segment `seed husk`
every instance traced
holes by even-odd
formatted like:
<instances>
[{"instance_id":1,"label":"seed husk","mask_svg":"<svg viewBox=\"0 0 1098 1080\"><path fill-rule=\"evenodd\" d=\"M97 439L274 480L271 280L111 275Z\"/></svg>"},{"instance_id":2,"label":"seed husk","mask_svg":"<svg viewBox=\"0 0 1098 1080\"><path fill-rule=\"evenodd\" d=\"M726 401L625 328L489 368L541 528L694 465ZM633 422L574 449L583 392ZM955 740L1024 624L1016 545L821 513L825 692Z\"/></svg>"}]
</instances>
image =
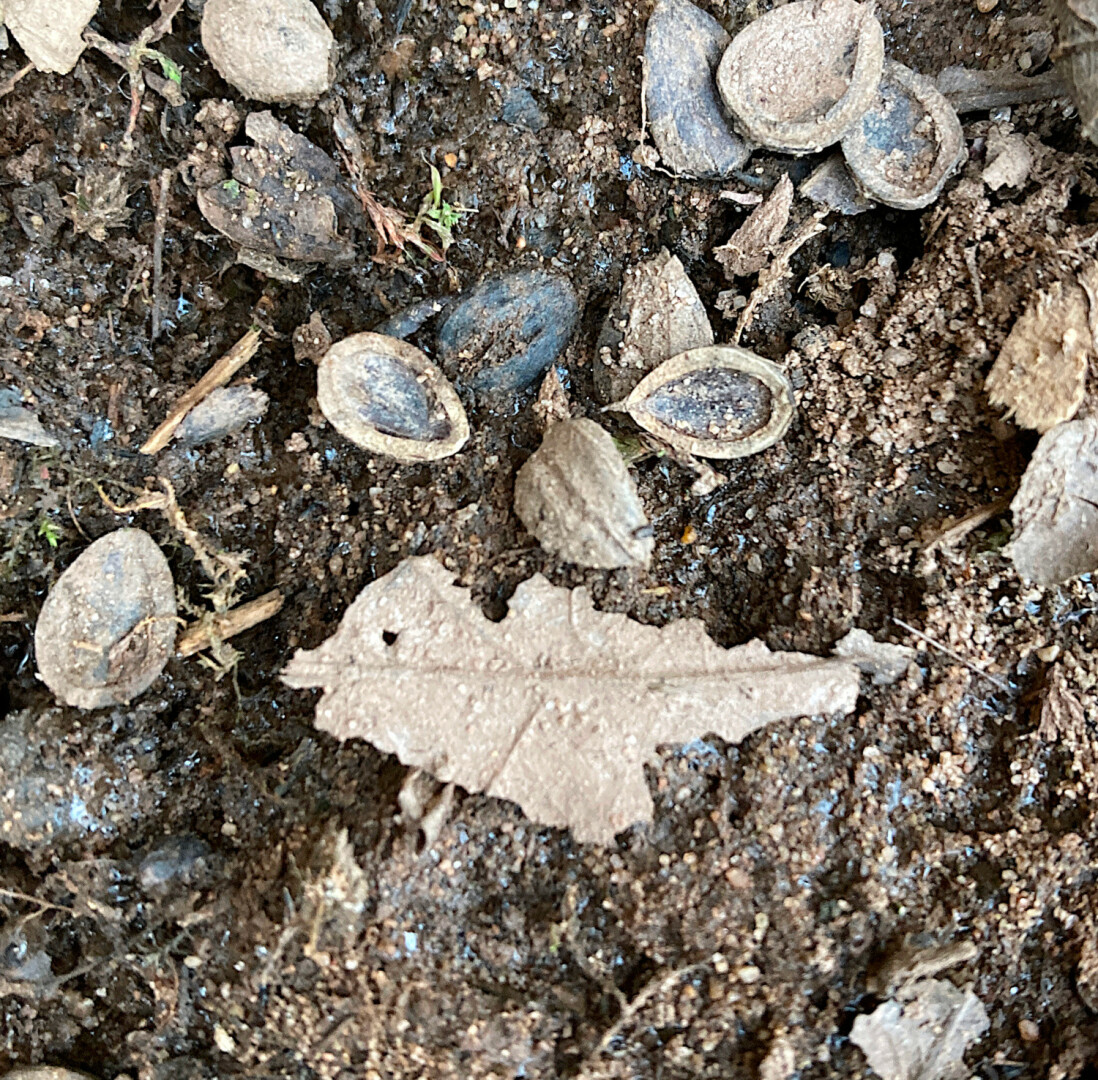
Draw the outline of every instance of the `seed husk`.
<instances>
[{"instance_id":1,"label":"seed husk","mask_svg":"<svg viewBox=\"0 0 1098 1080\"><path fill-rule=\"evenodd\" d=\"M551 424L540 447L520 469L515 480L514 508L526 528L538 539L544 549L566 561L597 569L612 569L632 566L647 567L654 548L653 534L631 476L611 436L595 422L582 418Z\"/></svg>"},{"instance_id":2,"label":"seed husk","mask_svg":"<svg viewBox=\"0 0 1098 1080\"><path fill-rule=\"evenodd\" d=\"M440 370L422 351L405 342L379 334L364 332L347 337L330 348L318 366L318 402L324 415L340 433L360 447L405 462L431 461L454 455L470 436L467 417L458 395Z\"/></svg>"},{"instance_id":3,"label":"seed husk","mask_svg":"<svg viewBox=\"0 0 1098 1080\"><path fill-rule=\"evenodd\" d=\"M127 703L146 690L164 669L173 651L177 627L174 582L166 559L154 540L143 530L124 527L96 540L67 568L49 592L35 627L35 650L40 677L62 702L85 710Z\"/></svg>"},{"instance_id":4,"label":"seed husk","mask_svg":"<svg viewBox=\"0 0 1098 1080\"><path fill-rule=\"evenodd\" d=\"M963 160L965 147L963 133L956 112L932 81L891 59L886 64L873 102L842 140L842 149L851 170L869 195L887 205L902 209L920 209L934 201Z\"/></svg>"},{"instance_id":5,"label":"seed husk","mask_svg":"<svg viewBox=\"0 0 1098 1080\"><path fill-rule=\"evenodd\" d=\"M617 408L628 413L640 426L678 450L704 458L731 459L757 454L782 438L791 423L794 410L792 387L780 366L737 346L719 345L689 351L671 359L644 378Z\"/></svg>"},{"instance_id":6,"label":"seed husk","mask_svg":"<svg viewBox=\"0 0 1098 1080\"><path fill-rule=\"evenodd\" d=\"M792 153L814 153L840 140L872 102L884 60L883 32L869 5L849 0L797 0L761 15L731 40L717 71L717 86L738 127L749 138L770 148Z\"/></svg>"}]
</instances>

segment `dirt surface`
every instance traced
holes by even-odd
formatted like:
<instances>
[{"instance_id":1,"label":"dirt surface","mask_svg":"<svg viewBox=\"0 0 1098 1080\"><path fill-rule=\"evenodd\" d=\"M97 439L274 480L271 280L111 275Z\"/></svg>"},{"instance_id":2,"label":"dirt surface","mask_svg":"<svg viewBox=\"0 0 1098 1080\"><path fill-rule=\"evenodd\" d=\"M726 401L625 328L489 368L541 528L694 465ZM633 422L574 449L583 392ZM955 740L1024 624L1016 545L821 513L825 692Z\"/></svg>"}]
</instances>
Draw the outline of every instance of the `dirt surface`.
<instances>
[{"instance_id":1,"label":"dirt surface","mask_svg":"<svg viewBox=\"0 0 1098 1080\"><path fill-rule=\"evenodd\" d=\"M546 266L571 280L585 313L561 364L575 412L609 424L592 397L592 349L626 267L666 247L681 259L711 314L718 343L732 332L715 303L728 284L712 256L748 211L718 194L806 176L822 159L756 154L742 183L683 181L636 165L646 4L527 2L392 5L326 0L341 59L330 101L273 112L339 161L330 105L341 100L364 142L366 177L377 200L414 216L438 166L449 202L466 207L444 264L415 251L378 261L365 233L349 266L310 266L299 282L280 282L245 264L199 214L194 193L245 134L195 117L207 98L248 106L206 64L193 0L158 47L181 67L186 103L172 106L147 88L130 150L122 144L132 101L121 70L90 49L69 77L30 73L0 100L0 371L62 445L38 448L0 439L0 708L0 1066L43 1062L150 1080L214 1077L864 1076L868 1068L848 1033L881 999L874 974L905 949L972 939L977 956L942 976L972 988L989 1011L991 1031L966 1059L987 1080L1092 1075L1098 1049L1095 706L1098 588L1087 578L1043 590L1025 586L1001 551L1011 523L1002 514L1036 442L989 409L982 381L1026 299L1085 259L1098 217L1098 161L1064 101L1016 108L1010 122L1030 135L1036 161L1024 188L989 192L980 179L990 119L965 117L970 163L928 210L835 218L793 258L793 277L761 311L742 344L785 366L799 398L792 429L769 451L725 466L728 482L703 498L691 494L692 473L661 457L632 468L656 539L649 570L582 571L544 554L511 511L513 477L541 439L529 390L488 406L466 399L473 435L458 456L407 466L359 450L322 421L312 360L294 358L293 331L318 312L333 339L372 328L413 302L449 296L500 268ZM713 739L665 749L649 777L657 817L602 848L532 824L510 803L455 792L448 814L420 819L413 795L432 786L364 743L340 744L312 728L313 695L289 690L276 678L295 648L324 640L359 590L408 555L435 552L495 618L519 582L540 570L556 585L586 584L599 607L657 625L697 615L721 645L748 641L824 654L853 626L919 648L919 663L892 688L868 684L854 716L777 724L732 747ZM33 626L49 586L91 541L122 524L146 528L164 549L183 599L201 611L212 585L179 530L158 510L114 514L97 489L120 505L169 479L187 521L216 549L250 556L239 599L281 588L283 611L239 639L231 671L179 659L133 706L85 713L59 707L34 675ZM883 0L887 52L927 75L951 64L1046 70L1049 40L1037 5L1024 0L984 15L965 2ZM249 328L258 306L267 334L245 374L271 398L263 421L220 441L143 458L136 451L178 397ZM130 42L154 16L143 4L105 0L93 27L112 42ZM167 168L158 338L151 340L155 217ZM716 1L703 5L733 34L765 5ZM1001 507L955 543L934 542L965 514ZM0 59L0 80L25 63L15 44ZM412 339L434 353L432 322Z\"/></svg>"}]
</instances>

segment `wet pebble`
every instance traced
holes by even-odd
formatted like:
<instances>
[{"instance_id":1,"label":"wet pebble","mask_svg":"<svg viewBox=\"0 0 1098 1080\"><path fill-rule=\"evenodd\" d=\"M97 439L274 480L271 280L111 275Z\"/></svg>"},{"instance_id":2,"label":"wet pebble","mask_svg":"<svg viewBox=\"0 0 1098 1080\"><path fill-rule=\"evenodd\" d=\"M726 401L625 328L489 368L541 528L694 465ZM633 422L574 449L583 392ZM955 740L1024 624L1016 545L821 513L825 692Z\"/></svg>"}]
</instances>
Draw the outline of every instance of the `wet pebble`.
<instances>
[{"instance_id":1,"label":"wet pebble","mask_svg":"<svg viewBox=\"0 0 1098 1080\"><path fill-rule=\"evenodd\" d=\"M211 856L211 850L208 844L197 836L165 837L142 859L138 867L138 882L147 893L163 892L171 888L192 886L207 867Z\"/></svg>"},{"instance_id":2,"label":"wet pebble","mask_svg":"<svg viewBox=\"0 0 1098 1080\"><path fill-rule=\"evenodd\" d=\"M540 108L531 92L524 87L516 87L509 90L504 94L501 119L509 125L527 129L537 134L548 125L548 117Z\"/></svg>"},{"instance_id":3,"label":"wet pebble","mask_svg":"<svg viewBox=\"0 0 1098 1080\"><path fill-rule=\"evenodd\" d=\"M537 268L513 272L486 279L457 302L438 332L439 360L444 370L460 385L466 386L479 396L497 398L522 390L536 380L561 354L576 327L579 311L577 297L568 281Z\"/></svg>"}]
</instances>

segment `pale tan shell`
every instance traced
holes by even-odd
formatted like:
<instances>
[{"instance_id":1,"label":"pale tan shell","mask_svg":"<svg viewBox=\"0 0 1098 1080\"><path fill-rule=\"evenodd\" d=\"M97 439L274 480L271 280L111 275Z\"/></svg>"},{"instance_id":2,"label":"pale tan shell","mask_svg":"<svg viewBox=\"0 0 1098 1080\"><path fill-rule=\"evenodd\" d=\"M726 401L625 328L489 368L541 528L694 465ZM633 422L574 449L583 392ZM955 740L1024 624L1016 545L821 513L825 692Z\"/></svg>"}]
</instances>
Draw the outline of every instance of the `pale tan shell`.
<instances>
[{"instance_id":1,"label":"pale tan shell","mask_svg":"<svg viewBox=\"0 0 1098 1080\"><path fill-rule=\"evenodd\" d=\"M797 0L763 14L734 37L723 57L716 76L721 97L745 136L769 148L795 153L814 153L840 140L872 102L884 60L883 31L870 6L850 0Z\"/></svg>"},{"instance_id":2,"label":"pale tan shell","mask_svg":"<svg viewBox=\"0 0 1098 1080\"><path fill-rule=\"evenodd\" d=\"M706 459L732 459L759 453L781 439L789 428L794 412L792 386L780 367L772 362L737 346L720 345L692 350L670 359L643 379L619 407L628 413L639 425L677 449Z\"/></svg>"},{"instance_id":3,"label":"pale tan shell","mask_svg":"<svg viewBox=\"0 0 1098 1080\"><path fill-rule=\"evenodd\" d=\"M454 389L436 365L420 349L393 337L365 332L347 337L331 347L319 363L317 399L323 414L341 434L362 448L406 462L431 461L451 456L465 444L470 433L466 413Z\"/></svg>"},{"instance_id":4,"label":"pale tan shell","mask_svg":"<svg viewBox=\"0 0 1098 1080\"><path fill-rule=\"evenodd\" d=\"M520 519L546 550L572 563L599 569L611 569L630 566L647 567L654 548L653 533L630 475L611 436L593 421L581 418L550 425L539 448L520 469L515 480L514 506Z\"/></svg>"},{"instance_id":5,"label":"pale tan shell","mask_svg":"<svg viewBox=\"0 0 1098 1080\"><path fill-rule=\"evenodd\" d=\"M1057 47L1053 55L1056 68L1066 84L1078 112L1083 135L1093 143L1098 143L1098 0L1052 0L1049 6L1057 39Z\"/></svg>"},{"instance_id":6,"label":"pale tan shell","mask_svg":"<svg viewBox=\"0 0 1098 1080\"><path fill-rule=\"evenodd\" d=\"M334 37L315 6L307 0L206 0L201 25L202 43L213 65L221 76L248 99L270 103L311 103L328 91L331 86L335 45Z\"/></svg>"},{"instance_id":7,"label":"pale tan shell","mask_svg":"<svg viewBox=\"0 0 1098 1080\"><path fill-rule=\"evenodd\" d=\"M842 140L842 149L851 170L867 194L885 204L902 209L920 209L933 202L965 157L964 133L956 112L932 81L897 62L889 60L885 63L882 78L871 105ZM886 132L892 132L892 140L882 143ZM918 144L917 153L910 152Z\"/></svg>"},{"instance_id":8,"label":"pale tan shell","mask_svg":"<svg viewBox=\"0 0 1098 1080\"><path fill-rule=\"evenodd\" d=\"M91 544L61 575L44 602L35 629L35 651L39 676L62 702L85 710L127 703L145 691L163 670L172 654L177 630L174 582L166 559L155 541L141 529L125 528L111 532Z\"/></svg>"}]
</instances>

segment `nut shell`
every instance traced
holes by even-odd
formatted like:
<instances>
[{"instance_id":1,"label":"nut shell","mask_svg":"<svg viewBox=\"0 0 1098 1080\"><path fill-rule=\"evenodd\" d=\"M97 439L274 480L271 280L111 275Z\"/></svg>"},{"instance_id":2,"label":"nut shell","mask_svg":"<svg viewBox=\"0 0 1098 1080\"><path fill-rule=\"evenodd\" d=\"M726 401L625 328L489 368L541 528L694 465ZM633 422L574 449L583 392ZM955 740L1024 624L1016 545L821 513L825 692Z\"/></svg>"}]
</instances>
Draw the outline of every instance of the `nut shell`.
<instances>
[{"instance_id":1,"label":"nut shell","mask_svg":"<svg viewBox=\"0 0 1098 1080\"><path fill-rule=\"evenodd\" d=\"M794 411L792 386L779 366L740 347L723 345L692 350L670 359L643 379L620 406L641 426L676 449L707 459L733 459L759 453L782 438L790 425Z\"/></svg>"},{"instance_id":2,"label":"nut shell","mask_svg":"<svg viewBox=\"0 0 1098 1080\"><path fill-rule=\"evenodd\" d=\"M201 25L202 44L218 73L248 99L270 103L311 103L331 87L335 43L331 31L314 5L307 0L206 0Z\"/></svg>"},{"instance_id":3,"label":"nut shell","mask_svg":"<svg viewBox=\"0 0 1098 1080\"><path fill-rule=\"evenodd\" d=\"M141 529L125 528L109 533L91 544L63 573L48 594L35 627L35 648L39 676L62 702L85 710L128 703L147 689L162 672L172 653L177 629L174 583L166 558L153 539Z\"/></svg>"},{"instance_id":4,"label":"nut shell","mask_svg":"<svg viewBox=\"0 0 1098 1080\"><path fill-rule=\"evenodd\" d=\"M767 12L743 29L730 43L717 70L717 85L724 103L746 137L770 148L798 154L816 152L840 140L872 102L884 61L883 31L870 6L850 0L798 0Z\"/></svg>"},{"instance_id":5,"label":"nut shell","mask_svg":"<svg viewBox=\"0 0 1098 1080\"><path fill-rule=\"evenodd\" d=\"M422 351L403 341L366 331L341 340L329 349L318 366L317 399L323 414L341 434L360 447L405 462L431 461L454 455L465 443L469 435L468 419L459 397L441 371Z\"/></svg>"},{"instance_id":6,"label":"nut shell","mask_svg":"<svg viewBox=\"0 0 1098 1080\"><path fill-rule=\"evenodd\" d=\"M1052 0L1049 6L1057 41L1056 50L1053 54L1055 66L1067 86L1078 112L1082 133L1091 143L1098 143L1098 0Z\"/></svg>"},{"instance_id":7,"label":"nut shell","mask_svg":"<svg viewBox=\"0 0 1098 1080\"><path fill-rule=\"evenodd\" d=\"M596 422L580 418L550 425L539 448L519 471L515 481L515 509L527 530L532 533L546 550L567 561L598 569L612 569L632 566L647 567L654 548L653 534L632 479L612 438Z\"/></svg>"},{"instance_id":8,"label":"nut shell","mask_svg":"<svg viewBox=\"0 0 1098 1080\"><path fill-rule=\"evenodd\" d=\"M932 81L891 59L886 64L874 101L842 141L842 149L851 170L867 194L885 204L902 209L920 209L934 201L963 160L965 148L963 132L956 112Z\"/></svg>"}]
</instances>

